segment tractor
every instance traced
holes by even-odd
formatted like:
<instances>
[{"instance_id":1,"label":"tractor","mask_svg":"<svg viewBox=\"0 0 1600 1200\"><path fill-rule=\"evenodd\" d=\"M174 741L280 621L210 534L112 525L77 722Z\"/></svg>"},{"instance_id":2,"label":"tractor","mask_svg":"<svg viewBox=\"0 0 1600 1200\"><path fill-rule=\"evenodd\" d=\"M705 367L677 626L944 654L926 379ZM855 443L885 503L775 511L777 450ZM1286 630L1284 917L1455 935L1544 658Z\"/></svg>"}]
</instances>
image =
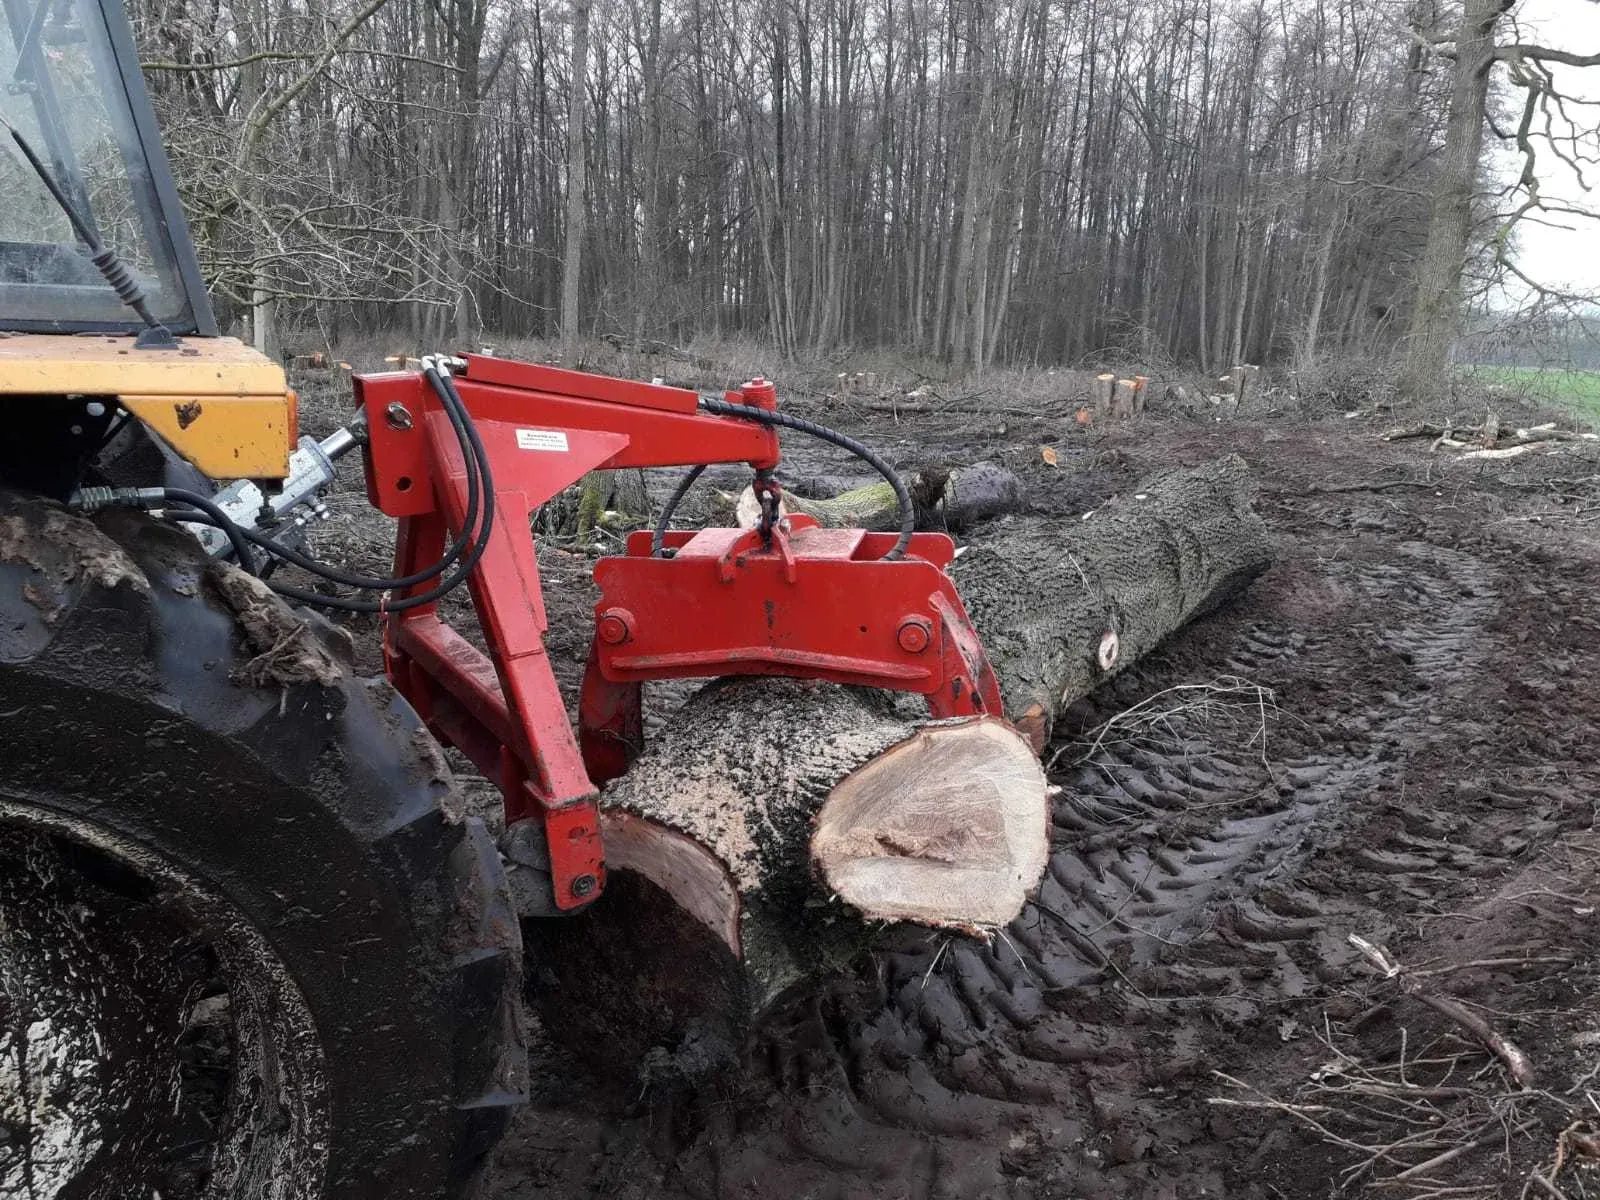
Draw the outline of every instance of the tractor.
<instances>
[{"instance_id":1,"label":"tractor","mask_svg":"<svg viewBox=\"0 0 1600 1200\"><path fill-rule=\"evenodd\" d=\"M627 770L641 739L640 684L661 675L790 674L894 688L916 673L904 664L944 631L945 657L917 677L937 716L999 708L992 675L950 587L877 655L841 647L882 580L934 572L950 552L911 532L910 504L890 469L862 446L779 411L772 386L759 379L720 396L479 355L438 355L354 380L357 419L327 439L297 436L296 397L280 364L218 330L119 0L5 0L0 32L0 932L0 1196L327 1199L468 1196L526 1087L520 920L579 913L607 886L598 788ZM709 540L667 530L670 512L610 564L582 695L569 704L550 668L530 513L595 468L685 466L684 487L706 463L749 464L760 519ZM894 481L907 520L871 552L807 551L777 507L778 430L820 435L855 450ZM399 524L393 575L373 577L316 560L304 530L348 453L363 456L368 498ZM504 829L495 834L457 802L440 744L465 755L504 795ZM374 614L383 629L386 680L362 679L328 610ZM801 570L823 571L854 608L778 611L763 593ZM451 627L440 599L469 588L482 640Z\"/></svg>"}]
</instances>

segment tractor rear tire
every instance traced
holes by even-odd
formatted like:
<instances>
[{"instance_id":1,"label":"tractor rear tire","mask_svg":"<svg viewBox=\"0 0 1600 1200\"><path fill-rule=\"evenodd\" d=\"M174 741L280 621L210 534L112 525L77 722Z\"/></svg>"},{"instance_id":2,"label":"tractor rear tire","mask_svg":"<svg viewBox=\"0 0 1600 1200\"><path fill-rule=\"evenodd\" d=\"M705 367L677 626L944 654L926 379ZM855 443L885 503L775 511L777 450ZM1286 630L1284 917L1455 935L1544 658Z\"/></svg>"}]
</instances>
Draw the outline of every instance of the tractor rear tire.
<instances>
[{"instance_id":1,"label":"tractor rear tire","mask_svg":"<svg viewBox=\"0 0 1600 1200\"><path fill-rule=\"evenodd\" d=\"M166 1200L427 1200L474 1195L526 1080L519 927L494 842L480 821L459 811L447 768L419 720L386 684L352 678L333 626L263 595L231 567L211 562L190 536L142 515L116 511L88 521L36 496L0 491L0 1195L55 1200L161 1196Z\"/></svg>"}]
</instances>

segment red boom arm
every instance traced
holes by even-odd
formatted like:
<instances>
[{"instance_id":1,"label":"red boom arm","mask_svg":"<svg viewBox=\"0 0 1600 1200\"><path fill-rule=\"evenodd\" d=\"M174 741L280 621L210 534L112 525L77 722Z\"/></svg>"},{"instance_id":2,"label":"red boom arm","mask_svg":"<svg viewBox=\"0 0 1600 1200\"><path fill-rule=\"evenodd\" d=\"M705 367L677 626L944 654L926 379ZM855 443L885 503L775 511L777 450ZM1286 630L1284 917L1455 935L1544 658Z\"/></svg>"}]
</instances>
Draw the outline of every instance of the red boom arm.
<instances>
[{"instance_id":1,"label":"red boom arm","mask_svg":"<svg viewBox=\"0 0 1600 1200\"><path fill-rule=\"evenodd\" d=\"M903 559L882 561L894 537L820 528L807 518L789 518L764 539L756 531L720 530L668 534L672 557L651 557L649 534L632 535L626 555L601 559L595 570L602 593L575 737L544 648L545 614L530 527L532 511L593 469L744 462L761 469L777 467L780 451L774 430L751 420L702 413L695 391L470 355L455 382L487 453L498 511L484 552L467 580L488 654L453 630L434 603L386 616L384 645L387 673L437 737L465 753L503 792L507 825L530 819L543 823L557 908L578 908L597 897L605 882L595 786L623 772L641 745L640 683L649 677L790 674L925 693L938 717L1000 710L998 685L944 568L954 547L943 534L915 534ZM435 563L467 514L467 469L447 414L421 374L358 375L354 384L368 420L367 486L372 504L399 520L395 575L410 575ZM772 385L756 379L725 400L771 411L777 403Z\"/></svg>"}]
</instances>

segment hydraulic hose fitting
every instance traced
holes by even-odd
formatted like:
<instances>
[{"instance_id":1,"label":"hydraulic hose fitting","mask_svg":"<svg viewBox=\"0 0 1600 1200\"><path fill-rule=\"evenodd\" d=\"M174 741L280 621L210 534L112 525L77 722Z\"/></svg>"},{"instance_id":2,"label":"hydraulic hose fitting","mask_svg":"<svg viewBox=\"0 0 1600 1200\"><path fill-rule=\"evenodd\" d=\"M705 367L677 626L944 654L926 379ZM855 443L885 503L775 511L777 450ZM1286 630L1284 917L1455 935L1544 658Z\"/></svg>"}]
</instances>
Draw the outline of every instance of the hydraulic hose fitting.
<instances>
[{"instance_id":1,"label":"hydraulic hose fitting","mask_svg":"<svg viewBox=\"0 0 1600 1200\"><path fill-rule=\"evenodd\" d=\"M165 489L158 487L85 487L76 491L68 500L68 507L74 511L88 514L114 507L130 507L147 509L159 506L165 501Z\"/></svg>"}]
</instances>

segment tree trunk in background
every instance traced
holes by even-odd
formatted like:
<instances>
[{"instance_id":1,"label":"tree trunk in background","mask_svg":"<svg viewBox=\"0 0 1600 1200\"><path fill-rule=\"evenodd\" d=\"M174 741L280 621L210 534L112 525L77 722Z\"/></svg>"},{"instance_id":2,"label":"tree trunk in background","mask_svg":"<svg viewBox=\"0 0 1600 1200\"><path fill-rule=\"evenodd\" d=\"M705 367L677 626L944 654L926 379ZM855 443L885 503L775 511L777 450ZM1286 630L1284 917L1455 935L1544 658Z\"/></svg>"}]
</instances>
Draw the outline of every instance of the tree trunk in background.
<instances>
[{"instance_id":1,"label":"tree trunk in background","mask_svg":"<svg viewBox=\"0 0 1600 1200\"><path fill-rule=\"evenodd\" d=\"M969 92L966 129L968 149L963 192L956 235L949 336L949 358L957 363L967 356L975 306L981 312L981 304L974 290L980 285L975 263L978 249L980 210L989 203L985 184L989 157L987 130L990 120L994 81L988 66L988 44L993 36L992 0L974 0L970 40L968 44L967 72ZM981 358L981 335L978 340L977 358Z\"/></svg>"},{"instance_id":2,"label":"tree trunk in background","mask_svg":"<svg viewBox=\"0 0 1600 1200\"><path fill-rule=\"evenodd\" d=\"M1471 249L1474 201L1480 167L1490 68L1494 60L1494 26L1515 0L1467 0L1456 36L1449 112L1425 249L1418 270L1415 301L1400 381L1401 392L1417 399L1436 396L1445 382L1452 346L1461 324L1461 280Z\"/></svg>"},{"instance_id":3,"label":"tree trunk in background","mask_svg":"<svg viewBox=\"0 0 1600 1200\"><path fill-rule=\"evenodd\" d=\"M756 338L784 353L911 346L969 369L994 357L1092 365L1110 352L1225 368L1240 357L1292 348L1309 328L1327 351L1383 352L1413 313L1413 279L1369 264L1422 263L1452 98L1429 0L1408 0L1419 36L1407 37L1389 0L1142 6L1123 0L875 0L867 5L645 0L638 6L526 5L506 0L243 0L129 0L178 179L218 301L245 316L261 301L260 333L270 342L269 301L285 332L325 314L350 331L387 336L402 305L420 342L483 325L495 340L608 330L686 340L702 332ZM1461 205L1446 206L1426 275L1448 281L1460 256ZM1471 176L1475 125L1456 123L1449 148L1451 170ZM1481 108L1482 78L1462 69L1456 115ZM1326 223L1331 186L1349 203L1336 230ZM1454 304L1435 287L1418 320Z\"/></svg>"},{"instance_id":4,"label":"tree trunk in background","mask_svg":"<svg viewBox=\"0 0 1600 1200\"><path fill-rule=\"evenodd\" d=\"M481 97L480 64L489 5L487 0L457 0L446 10L454 57L454 110L450 122L448 176L441 181L439 222L446 235L446 282L452 293L453 332L459 345L470 345L475 315L471 283L477 264L470 259L474 242L471 236L477 205L477 147Z\"/></svg>"},{"instance_id":5,"label":"tree trunk in background","mask_svg":"<svg viewBox=\"0 0 1600 1200\"><path fill-rule=\"evenodd\" d=\"M249 249L253 264L250 297L250 344L261 353L276 358L280 350L276 319L276 302L260 263L267 257L266 246L251 245ZM241 57L248 59L263 51L266 25L265 14L254 0L240 0L234 7L234 19L239 30ZM252 60L241 68L239 78L240 103L251 113L263 103L265 84L263 63ZM238 182L254 211L261 211L266 201L265 181L256 176L253 153L238 163L244 178Z\"/></svg>"},{"instance_id":6,"label":"tree trunk in background","mask_svg":"<svg viewBox=\"0 0 1600 1200\"><path fill-rule=\"evenodd\" d=\"M642 16L646 23L640 49L643 115L641 240L639 248L640 284L639 295L635 297L634 336L640 340L657 333L663 298L663 255L666 236L663 197L663 171L662 148L664 115L661 68L662 0L647 0Z\"/></svg>"},{"instance_id":7,"label":"tree trunk in background","mask_svg":"<svg viewBox=\"0 0 1600 1200\"><path fill-rule=\"evenodd\" d=\"M563 260L560 322L564 360L567 366L575 366L579 333L582 255L586 210L586 139L588 122L587 81L590 7L592 0L573 0L568 117L568 140L565 244Z\"/></svg>"}]
</instances>

